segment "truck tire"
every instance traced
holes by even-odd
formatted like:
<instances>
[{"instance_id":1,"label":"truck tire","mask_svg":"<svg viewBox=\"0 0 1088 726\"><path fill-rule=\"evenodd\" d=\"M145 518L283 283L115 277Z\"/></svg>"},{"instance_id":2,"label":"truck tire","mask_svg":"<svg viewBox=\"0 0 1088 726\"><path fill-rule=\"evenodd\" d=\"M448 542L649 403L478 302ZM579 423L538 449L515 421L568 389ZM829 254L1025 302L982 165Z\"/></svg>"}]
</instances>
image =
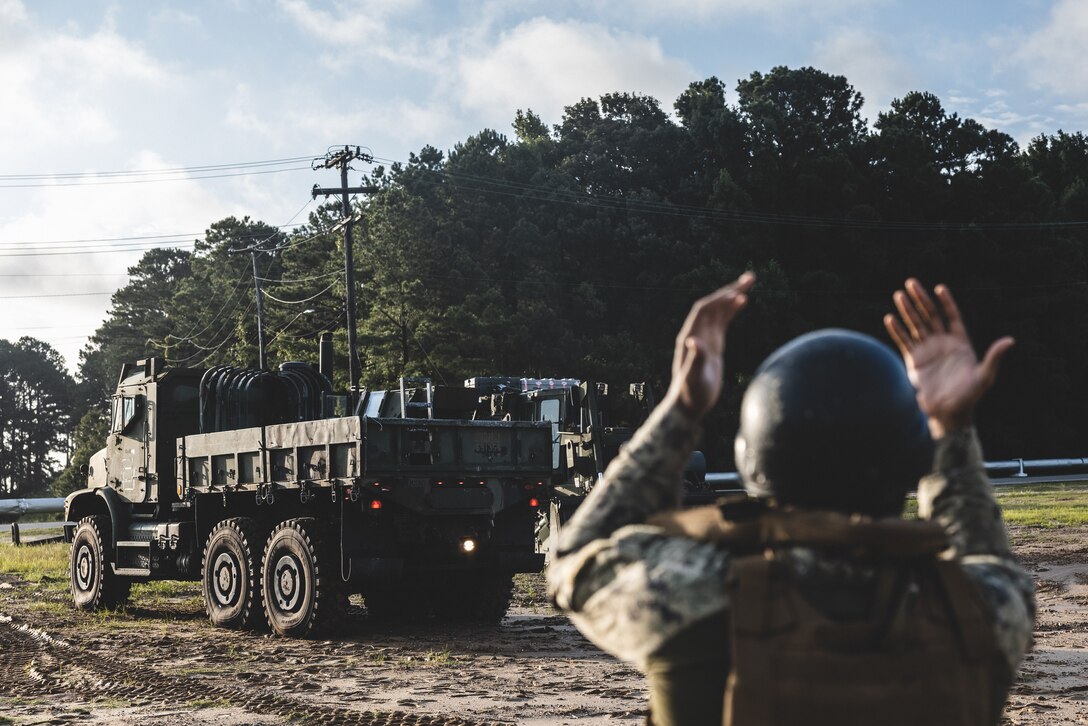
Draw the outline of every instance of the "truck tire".
<instances>
[{"instance_id":1,"label":"truck tire","mask_svg":"<svg viewBox=\"0 0 1088 726\"><path fill-rule=\"evenodd\" d=\"M211 530L203 552L202 567L202 587L204 603L210 622L217 627L240 629L251 629L263 624L262 596L260 584L261 559L256 524L252 519L239 517L222 520Z\"/></svg>"},{"instance_id":2,"label":"truck tire","mask_svg":"<svg viewBox=\"0 0 1088 726\"><path fill-rule=\"evenodd\" d=\"M73 536L69 567L70 585L74 605L77 609L88 611L117 608L127 602L131 588L131 581L115 575L108 561L111 544L110 519L104 515L92 515L80 519Z\"/></svg>"},{"instance_id":3,"label":"truck tire","mask_svg":"<svg viewBox=\"0 0 1088 726\"><path fill-rule=\"evenodd\" d=\"M293 637L312 637L332 631L341 623L347 608L347 599L340 586L336 557L333 550L322 538L318 521L312 518L300 518L283 521L272 531L265 548L262 569L262 589L265 613L269 626L278 634Z\"/></svg>"}]
</instances>

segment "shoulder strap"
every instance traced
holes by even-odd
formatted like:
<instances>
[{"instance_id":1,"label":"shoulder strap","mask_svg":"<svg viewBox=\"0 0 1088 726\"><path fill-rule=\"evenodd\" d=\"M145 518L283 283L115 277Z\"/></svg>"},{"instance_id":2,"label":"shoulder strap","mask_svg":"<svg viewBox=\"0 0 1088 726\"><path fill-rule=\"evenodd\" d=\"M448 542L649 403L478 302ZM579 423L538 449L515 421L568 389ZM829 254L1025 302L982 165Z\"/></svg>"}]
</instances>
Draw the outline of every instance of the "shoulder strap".
<instances>
[{"instance_id":1,"label":"shoulder strap","mask_svg":"<svg viewBox=\"0 0 1088 726\"><path fill-rule=\"evenodd\" d=\"M859 515L849 515L828 511L815 511L767 507L757 514L735 519L729 517L730 507L718 504L685 510L673 510L656 514L647 522L665 529L665 533L700 540L753 546L776 547L798 545L853 548L860 547L882 556L909 557L936 553L948 548L948 538L942 527L930 521L910 521L897 518L873 519Z\"/></svg>"}]
</instances>

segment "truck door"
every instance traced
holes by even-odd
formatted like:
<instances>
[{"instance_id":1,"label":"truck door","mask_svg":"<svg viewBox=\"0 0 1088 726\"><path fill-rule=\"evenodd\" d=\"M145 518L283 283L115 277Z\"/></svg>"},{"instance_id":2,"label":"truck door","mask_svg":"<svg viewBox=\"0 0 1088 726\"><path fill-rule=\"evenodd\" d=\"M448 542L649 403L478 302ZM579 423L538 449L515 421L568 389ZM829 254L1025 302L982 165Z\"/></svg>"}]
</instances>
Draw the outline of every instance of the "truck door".
<instances>
[{"instance_id":1,"label":"truck door","mask_svg":"<svg viewBox=\"0 0 1088 726\"><path fill-rule=\"evenodd\" d=\"M147 437L149 432L147 399L145 395L134 392L124 392L113 397L111 414L111 438L109 448L109 484L128 500L134 502L143 502L147 495L147 472L148 460Z\"/></svg>"}]
</instances>

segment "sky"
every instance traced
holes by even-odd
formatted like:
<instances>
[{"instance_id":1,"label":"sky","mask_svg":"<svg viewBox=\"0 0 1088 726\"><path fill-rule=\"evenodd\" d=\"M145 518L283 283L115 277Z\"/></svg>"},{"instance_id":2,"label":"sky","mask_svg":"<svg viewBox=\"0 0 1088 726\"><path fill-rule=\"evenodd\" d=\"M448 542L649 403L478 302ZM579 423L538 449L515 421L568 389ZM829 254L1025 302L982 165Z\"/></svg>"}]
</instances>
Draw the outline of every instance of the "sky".
<instances>
[{"instance_id":1,"label":"sky","mask_svg":"<svg viewBox=\"0 0 1088 726\"><path fill-rule=\"evenodd\" d=\"M1088 0L718 0L445 0L113 0L0 0L0 338L13 341L27 334L54 345L75 372L80 350L108 313L111 293L126 283L126 271L150 246L190 245L211 223L233 214L277 225L299 224L314 207L310 187L339 185L338 173L312 170L310 160L344 145L361 145L386 166L429 144L445 151L486 127L508 135L517 109L532 109L548 124L560 123L565 105L618 90L652 95L668 110L688 84L716 75L731 89L754 71L809 66L846 77L866 99L863 114L871 121L895 99L915 90L935 93L947 110L1010 134L1023 145L1036 135L1088 130ZM370 167L357 162L351 184Z\"/></svg>"}]
</instances>

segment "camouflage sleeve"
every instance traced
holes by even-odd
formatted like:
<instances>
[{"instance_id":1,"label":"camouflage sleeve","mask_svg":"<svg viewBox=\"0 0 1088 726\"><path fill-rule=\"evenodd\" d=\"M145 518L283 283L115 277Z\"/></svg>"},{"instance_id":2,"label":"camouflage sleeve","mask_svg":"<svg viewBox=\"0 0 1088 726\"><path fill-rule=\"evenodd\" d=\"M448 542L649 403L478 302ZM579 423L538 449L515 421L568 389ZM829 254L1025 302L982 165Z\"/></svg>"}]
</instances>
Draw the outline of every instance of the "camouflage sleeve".
<instances>
[{"instance_id":1,"label":"camouflage sleeve","mask_svg":"<svg viewBox=\"0 0 1088 726\"><path fill-rule=\"evenodd\" d=\"M992 487L984 469L981 448L974 428L966 428L951 433L938 441L933 472L921 480L918 487L919 516L942 524L949 537L953 551L977 586L993 618L998 643L1010 666L1010 673L1014 673L1030 644L1034 614L1034 585L1030 575L1014 560L1000 508L993 495Z\"/></svg>"},{"instance_id":2,"label":"camouflage sleeve","mask_svg":"<svg viewBox=\"0 0 1088 726\"><path fill-rule=\"evenodd\" d=\"M659 406L607 469L602 482L596 486L561 532L559 545L548 570L548 591L555 605L568 612L576 626L599 647L641 667L650 655L684 628L726 607L725 576L729 561L725 552L716 546L682 537L665 536L659 528L643 524L650 515L679 505L681 475L700 432L699 425L673 406Z\"/></svg>"}]
</instances>

